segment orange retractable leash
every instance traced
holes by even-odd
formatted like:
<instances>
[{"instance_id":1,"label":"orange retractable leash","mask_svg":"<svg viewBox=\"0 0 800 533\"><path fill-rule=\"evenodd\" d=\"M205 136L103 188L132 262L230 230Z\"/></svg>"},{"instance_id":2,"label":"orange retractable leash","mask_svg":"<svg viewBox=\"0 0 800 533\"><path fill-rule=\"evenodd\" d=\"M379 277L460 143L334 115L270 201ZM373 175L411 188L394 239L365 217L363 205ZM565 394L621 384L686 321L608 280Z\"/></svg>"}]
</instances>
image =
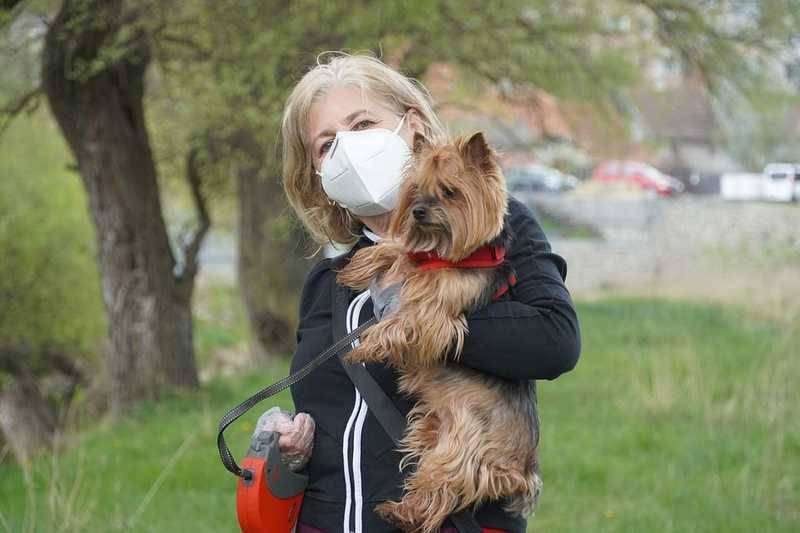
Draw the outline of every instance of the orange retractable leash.
<instances>
[{"instance_id":1,"label":"orange retractable leash","mask_svg":"<svg viewBox=\"0 0 800 533\"><path fill-rule=\"evenodd\" d=\"M277 432L263 431L254 435L241 468L236 462L227 446L223 434L225 429L255 405L287 388L305 377L335 355L349 351L352 342L366 329L375 323L376 319L372 318L338 341L304 366L297 372L263 389L229 411L220 421L217 440L220 457L226 469L238 477L236 496L236 506L238 519L242 533L292 533L296 526L308 477L291 471L280 459Z\"/></svg>"},{"instance_id":2,"label":"orange retractable leash","mask_svg":"<svg viewBox=\"0 0 800 533\"><path fill-rule=\"evenodd\" d=\"M281 461L278 446L278 433L264 431L257 434L253 439L242 464L243 475L237 483L237 514L242 532L292 532L297 521L303 498L303 493L308 481L308 476L294 473Z\"/></svg>"}]
</instances>

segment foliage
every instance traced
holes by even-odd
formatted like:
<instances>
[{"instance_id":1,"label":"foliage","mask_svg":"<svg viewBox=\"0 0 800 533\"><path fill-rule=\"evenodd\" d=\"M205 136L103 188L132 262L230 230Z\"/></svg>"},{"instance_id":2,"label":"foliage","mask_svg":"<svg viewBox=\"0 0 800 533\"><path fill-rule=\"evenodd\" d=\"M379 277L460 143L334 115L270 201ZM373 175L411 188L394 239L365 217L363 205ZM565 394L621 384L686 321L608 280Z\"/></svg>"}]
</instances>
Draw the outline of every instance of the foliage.
<instances>
[{"instance_id":1,"label":"foliage","mask_svg":"<svg viewBox=\"0 0 800 533\"><path fill-rule=\"evenodd\" d=\"M800 504L800 420L791 411L800 399L796 385L800 371L794 348L800 340L795 332L733 309L655 300L609 299L579 305L585 348L577 369L551 383L540 383L540 404L543 432L541 456L545 487L536 516L530 520L530 531L795 531L799 525L796 510ZM96 426L80 436L80 444L62 457L38 461L30 474L29 492L37 498L34 504L26 495L22 471L10 467L0 474L0 511L9 531L50 531L63 524L62 531L237 531L234 510L234 478L220 465L215 444L216 421L228 408L288 371L284 364L269 371L258 370L236 380L214 381L200 394L169 397L159 405L144 405L122 424ZM236 457L240 459L259 411L272 405L268 401L228 430L228 441ZM289 396L284 393L274 404L290 406Z\"/></svg>"},{"instance_id":2,"label":"foliage","mask_svg":"<svg viewBox=\"0 0 800 533\"><path fill-rule=\"evenodd\" d=\"M764 80L761 87L750 89L744 94L725 84L715 97L714 104L721 130L723 141L729 153L747 169L751 171L761 171L769 162L796 162L800 153L800 128L797 123L800 118L800 92L783 87L771 85L769 80Z\"/></svg>"},{"instance_id":3,"label":"foliage","mask_svg":"<svg viewBox=\"0 0 800 533\"><path fill-rule=\"evenodd\" d=\"M0 347L36 352L46 348L55 347L89 357L95 354L105 331L99 278L94 260L94 238L85 205L86 200L78 177L66 168L71 160L55 126L40 113L15 124L0 141L0 268ZM35 371L39 362L34 358L27 361Z\"/></svg>"},{"instance_id":4,"label":"foliage","mask_svg":"<svg viewBox=\"0 0 800 533\"><path fill-rule=\"evenodd\" d=\"M698 69L712 88L725 81L742 88L751 85L768 58L783 57L796 43L800 14L800 0L611 0L532 0L452 1L322 2L315 0L245 2L238 0L187 2L145 0L126 7L138 14L103 54L107 60L125 52L126 37L140 31L148 35L156 61L147 97L156 153L163 176L181 176L188 146L201 144L213 169L205 175L208 188L224 196L232 194L231 164L254 159L253 149L244 149L240 134L244 131L257 141L259 157L264 156L264 177L279 174L278 122L287 93L320 52L340 49L372 51L401 66L406 73L421 78L433 62L448 62L465 71L474 87L462 97L472 99L489 85L500 87L505 95L518 88L533 87L566 99L589 99L625 110L622 88L638 81L641 70L654 60L674 61L687 69ZM28 0L15 9L23 13L52 10L52 2ZM30 57L22 57L17 66L30 63Z\"/></svg>"},{"instance_id":5,"label":"foliage","mask_svg":"<svg viewBox=\"0 0 800 533\"><path fill-rule=\"evenodd\" d=\"M448 62L466 75L451 96L472 103L491 86L508 96L534 87L564 99L587 100L628 113L623 89L639 81L642 73L653 61L673 62L686 70L698 70L713 90L727 83L748 98L765 60L786 52L800 22L800 0L731 1L727 0L616 0L611 2L596 0L545 0L332 2L314 0L246 2L228 0L204 3L177 3L160 11L152 32L158 60L149 97L158 161L171 169L164 175L179 175L187 145L201 142L214 164L206 176L221 195L231 195L233 169L256 159L264 178L280 175L278 124L287 93L320 53L329 50L368 50L401 67L405 73L421 79L431 63Z\"/></svg>"}]
</instances>

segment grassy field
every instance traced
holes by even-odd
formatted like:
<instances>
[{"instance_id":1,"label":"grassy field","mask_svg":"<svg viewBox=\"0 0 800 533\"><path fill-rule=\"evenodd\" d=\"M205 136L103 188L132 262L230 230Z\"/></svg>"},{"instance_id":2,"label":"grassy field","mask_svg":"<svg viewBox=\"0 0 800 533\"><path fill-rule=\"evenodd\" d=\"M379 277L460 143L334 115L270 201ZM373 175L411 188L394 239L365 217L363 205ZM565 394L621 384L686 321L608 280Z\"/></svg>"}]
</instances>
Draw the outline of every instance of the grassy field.
<instances>
[{"instance_id":1,"label":"grassy field","mask_svg":"<svg viewBox=\"0 0 800 533\"><path fill-rule=\"evenodd\" d=\"M552 383L540 383L540 409L543 426L541 454L545 487L537 514L530 522L530 531L554 532L735 531L800 531L800 389L800 331L737 309L662 300L608 298L579 304L584 347L578 369ZM208 532L238 531L234 514L234 478L221 467L215 447L215 425L226 409L287 371L285 365L273 369L210 381L199 394L173 396L156 405L143 406L124 422L114 425L103 422L77 435L66 453L37 461L29 470L0 466L0 531L19 532L179 531ZM232 450L240 457L255 419L257 413L229 430ZM226 347L235 341L218 330L199 333L210 350L216 337ZM287 395L279 403L289 407Z\"/></svg>"}]
</instances>

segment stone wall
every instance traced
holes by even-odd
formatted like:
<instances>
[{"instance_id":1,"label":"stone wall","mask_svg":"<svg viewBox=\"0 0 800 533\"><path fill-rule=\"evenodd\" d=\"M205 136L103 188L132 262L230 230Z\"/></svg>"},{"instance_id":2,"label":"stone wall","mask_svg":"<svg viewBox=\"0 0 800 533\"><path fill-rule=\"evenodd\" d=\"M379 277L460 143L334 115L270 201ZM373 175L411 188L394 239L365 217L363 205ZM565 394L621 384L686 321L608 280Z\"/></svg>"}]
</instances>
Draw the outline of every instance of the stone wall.
<instances>
[{"instance_id":1,"label":"stone wall","mask_svg":"<svg viewBox=\"0 0 800 533\"><path fill-rule=\"evenodd\" d=\"M800 204L773 204L757 202L737 203L726 202L714 197L685 196L677 199L645 198L575 198L568 195L539 195L527 201L536 210L566 222L591 226L603 238L597 239L566 239L555 236L551 239L554 251L565 257L568 263L567 285L573 293L598 289L637 286L665 283L679 283L701 272L706 279L709 272L719 268L734 268L739 264L746 266L798 260L795 264L800 264Z\"/></svg>"}]
</instances>

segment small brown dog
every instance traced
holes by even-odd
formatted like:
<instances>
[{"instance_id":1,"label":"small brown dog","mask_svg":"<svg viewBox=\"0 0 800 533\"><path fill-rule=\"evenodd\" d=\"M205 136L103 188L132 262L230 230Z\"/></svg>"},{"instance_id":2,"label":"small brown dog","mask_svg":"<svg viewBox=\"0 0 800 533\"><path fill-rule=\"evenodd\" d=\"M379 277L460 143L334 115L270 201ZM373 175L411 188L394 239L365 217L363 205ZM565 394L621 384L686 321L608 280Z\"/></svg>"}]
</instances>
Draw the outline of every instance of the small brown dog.
<instances>
[{"instance_id":1,"label":"small brown dog","mask_svg":"<svg viewBox=\"0 0 800 533\"><path fill-rule=\"evenodd\" d=\"M481 133L435 147L419 134L414 137L414 160L400 190L400 201L389 225L393 238L358 251L337 277L341 284L361 290L377 282L379 288L401 283L397 310L365 331L360 343L346 358L347 363L385 362L401 369L400 390L416 398L400 451L405 454L401 466L415 466L405 480L402 501L379 504L375 512L407 530L428 533L436 532L449 514L492 500L505 499L510 512L530 513L541 488L537 461L538 427L534 384L527 381L506 380L459 365L445 365L448 354L459 356L467 330L465 314L482 307L514 283L513 271L504 256L509 237L504 222L507 209L506 183L495 157Z\"/></svg>"}]
</instances>

